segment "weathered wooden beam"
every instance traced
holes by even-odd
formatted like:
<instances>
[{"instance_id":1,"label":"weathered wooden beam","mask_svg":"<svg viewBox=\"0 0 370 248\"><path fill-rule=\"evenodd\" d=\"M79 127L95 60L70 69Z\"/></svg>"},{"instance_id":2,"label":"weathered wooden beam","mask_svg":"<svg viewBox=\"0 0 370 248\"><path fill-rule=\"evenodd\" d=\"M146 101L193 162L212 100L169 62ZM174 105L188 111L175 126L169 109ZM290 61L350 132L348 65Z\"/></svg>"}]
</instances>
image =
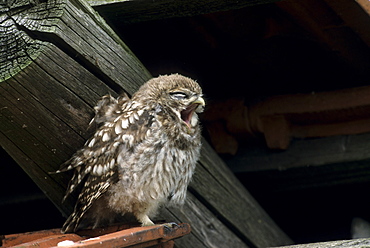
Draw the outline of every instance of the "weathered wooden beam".
<instances>
[{"instance_id":1,"label":"weathered wooden beam","mask_svg":"<svg viewBox=\"0 0 370 248\"><path fill-rule=\"evenodd\" d=\"M337 52L339 56L345 59L349 66L354 66L363 73L368 73L368 69L370 65L368 41L369 41L365 23L369 23L370 19L358 5L356 1L348 0L337 1L333 0L317 1L313 4L311 0L304 0L298 1L294 0L278 1L277 6L287 13L300 26L319 42L327 45L329 49Z\"/></svg>"},{"instance_id":2,"label":"weathered wooden beam","mask_svg":"<svg viewBox=\"0 0 370 248\"><path fill-rule=\"evenodd\" d=\"M187 199L184 205L180 208L176 208L162 209L159 215L167 220L176 221L174 222L180 223L184 221L192 226L192 235L188 235L186 238L177 240L176 242L176 246L183 247L230 247L228 246L244 248L249 247L245 242L226 226L224 224L218 217L192 194L193 193L188 192Z\"/></svg>"},{"instance_id":3,"label":"weathered wooden beam","mask_svg":"<svg viewBox=\"0 0 370 248\"><path fill-rule=\"evenodd\" d=\"M370 86L364 86L340 90L307 94L282 95L269 98L262 102L251 106L247 110L250 117L246 121L251 130L258 131L264 133L267 145L271 148L280 149L285 149L288 147L291 137L297 137L301 138L312 137L321 137L337 135L356 134L370 132L369 119L370 102L368 98L370 91Z\"/></svg>"},{"instance_id":4,"label":"weathered wooden beam","mask_svg":"<svg viewBox=\"0 0 370 248\"><path fill-rule=\"evenodd\" d=\"M370 5L369 1L365 0L359 0L357 1L356 1L360 6L367 14L368 15L370 15Z\"/></svg>"},{"instance_id":5,"label":"weathered wooden beam","mask_svg":"<svg viewBox=\"0 0 370 248\"><path fill-rule=\"evenodd\" d=\"M2 26L3 30L2 43L4 51L2 54L2 65L0 72L2 81L12 76L13 71L16 72L24 68L40 55L46 43L51 41L77 62L82 65L99 78L102 79L113 88L124 87L129 94L133 93L141 82L146 80L150 77L149 74L133 54L115 34L99 15L96 15L92 8L85 2L67 2L59 0L52 1L48 1L45 7L45 3L36 5L30 4L35 1L23 0L25 1L18 1L14 6L4 7L5 12L3 15L4 21Z\"/></svg>"},{"instance_id":6,"label":"weathered wooden beam","mask_svg":"<svg viewBox=\"0 0 370 248\"><path fill-rule=\"evenodd\" d=\"M294 139L287 150L278 152L269 150L264 147L257 147L245 149L241 149L234 158L227 159L227 163L233 172L248 172L270 170L284 170L293 168L324 165L329 164L362 161L370 159L369 151L370 147L370 133L364 133L366 134L335 136L323 138L307 139Z\"/></svg>"},{"instance_id":7,"label":"weathered wooden beam","mask_svg":"<svg viewBox=\"0 0 370 248\"><path fill-rule=\"evenodd\" d=\"M81 146L90 133L85 131L93 112L92 108L101 96L107 94L117 95L113 89L123 88L129 93L133 93L150 75L132 53L101 19L85 2L52 0L36 4L32 1L20 1L7 5L2 5L1 22L2 32L0 38L1 51L0 68L0 144L27 173L64 214L70 213L73 203L60 204L68 178L68 174L57 176L48 175L53 171Z\"/></svg>"},{"instance_id":8,"label":"weathered wooden beam","mask_svg":"<svg viewBox=\"0 0 370 248\"><path fill-rule=\"evenodd\" d=\"M245 100L241 98L229 99L225 101L214 101L210 105L210 110L203 115L204 124L207 129L213 145L218 152L230 152L230 154L235 155L237 151L238 139L243 136L245 140L254 140L258 137L264 136L267 147L271 149L288 149L292 138L305 138L360 134L370 132L370 101L369 97L370 91L370 86L364 86L340 90L305 94L298 94L274 96L259 102L245 106ZM233 146L233 141L237 144Z\"/></svg>"},{"instance_id":9,"label":"weathered wooden beam","mask_svg":"<svg viewBox=\"0 0 370 248\"><path fill-rule=\"evenodd\" d=\"M88 0L89 3L102 15L111 20L115 20L121 23L132 23L146 21L163 19L177 17L195 16L196 15L205 14L214 12L231 10L251 6L275 2L280 0L240 0L242 1L234 0L225 1L219 0L207 0L203 1L193 0L185 0L180 1L166 0L148 1L150 0L133 0L129 1L125 0L112 0L114 1L106 0L101 1L99 0Z\"/></svg>"},{"instance_id":10,"label":"weathered wooden beam","mask_svg":"<svg viewBox=\"0 0 370 248\"><path fill-rule=\"evenodd\" d=\"M0 237L0 244L4 247L19 247L30 248L34 247L45 248L66 246L71 247L84 247L88 248L97 247L128 247L132 248L157 247L162 247L171 248L175 245L173 240L190 233L191 229L188 223L184 223L172 228L167 228L162 225L158 225L152 226L127 228L119 226L109 227L110 230L102 229L98 229L76 234L62 234L59 229L46 230L33 232L7 235Z\"/></svg>"},{"instance_id":11,"label":"weathered wooden beam","mask_svg":"<svg viewBox=\"0 0 370 248\"><path fill-rule=\"evenodd\" d=\"M336 241L324 242L305 244L294 245L288 246L283 246L279 248L282 248L331 248L358 248L370 247L370 239L354 239L352 240L346 240Z\"/></svg>"},{"instance_id":12,"label":"weathered wooden beam","mask_svg":"<svg viewBox=\"0 0 370 248\"><path fill-rule=\"evenodd\" d=\"M212 209L213 214L219 218L227 226L237 234L244 241L258 247L266 247L273 243L284 243L289 242L289 238L284 234L270 218L266 218L267 214L248 192L205 140L203 140L202 154L194 176L193 181L190 185L190 192L196 195L199 201L204 203L207 207Z\"/></svg>"},{"instance_id":13,"label":"weathered wooden beam","mask_svg":"<svg viewBox=\"0 0 370 248\"><path fill-rule=\"evenodd\" d=\"M73 0L24 1L1 5L1 28L5 31L0 34L0 103L0 144L28 174L32 179L53 202L66 217L71 211L74 204L73 197L63 204L61 200L71 174L48 174L54 171L78 149L92 133L93 129L86 129L93 114L93 107L100 97L108 93L114 96L123 91L133 94L140 85L151 77L143 65L90 7L85 1ZM215 238L234 241L230 244L258 247L287 244L291 243L290 239L279 229L242 186L212 150L204 141L202 157L190 188L191 194L184 207L187 211L180 214L181 210L171 210L170 214L184 223L181 216L185 216L190 223L194 223L192 235L193 247L211 247L211 243L204 242L203 238ZM199 222L199 209L209 216L203 224ZM223 226L214 231L215 226ZM184 246L189 242L184 240Z\"/></svg>"},{"instance_id":14,"label":"weathered wooden beam","mask_svg":"<svg viewBox=\"0 0 370 248\"><path fill-rule=\"evenodd\" d=\"M343 0L339 1L331 0L324 0L341 18L344 22L343 24L349 27L365 42L367 46L370 46L370 35L368 31L368 28L370 24L370 12L368 6L370 1L362 0L353 1L349 0Z\"/></svg>"}]
</instances>

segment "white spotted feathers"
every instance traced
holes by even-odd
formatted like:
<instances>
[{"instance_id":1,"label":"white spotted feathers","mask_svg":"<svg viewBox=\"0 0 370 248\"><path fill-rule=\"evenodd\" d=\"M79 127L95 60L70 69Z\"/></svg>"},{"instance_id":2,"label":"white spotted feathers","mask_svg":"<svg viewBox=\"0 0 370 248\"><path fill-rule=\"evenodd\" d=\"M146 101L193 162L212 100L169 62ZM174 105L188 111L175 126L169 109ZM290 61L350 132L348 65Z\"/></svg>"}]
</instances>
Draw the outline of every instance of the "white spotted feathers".
<instances>
[{"instance_id":1,"label":"white spotted feathers","mask_svg":"<svg viewBox=\"0 0 370 248\"><path fill-rule=\"evenodd\" d=\"M84 150L77 152L75 156L65 163L66 167L62 166L57 172L58 173L78 167L77 171L71 180L64 198L65 199L85 177L89 173L94 176L101 176L115 169L116 163L116 159L115 158L118 145L123 144L132 145L135 139L134 135L128 130L132 125L136 125L145 110L140 108L137 112L124 110L131 109L133 104L138 105L128 99L128 97L121 98L121 109L117 109L117 106L113 106L112 102L115 104L119 103L110 96L104 96L98 103L99 108L95 107L96 115L92 121L98 121L109 120L113 119L100 113L102 108L109 109L111 115L118 116L111 122L105 122L96 132L93 137L86 141ZM111 104L108 106L103 105L102 101L106 104ZM83 168L79 168L80 165L84 165Z\"/></svg>"},{"instance_id":2,"label":"white spotted feathers","mask_svg":"<svg viewBox=\"0 0 370 248\"><path fill-rule=\"evenodd\" d=\"M104 222L109 222L113 220L115 215L133 214L142 225L153 225L149 216L157 211L159 206L169 201L176 205L184 202L187 188L193 173L199 155L201 144L200 130L197 113L202 112L205 104L200 87L195 81L177 74L151 79L146 83L130 98L126 95L121 96L116 99L109 95L102 97L95 108L95 116L89 124L98 128L93 136L86 141L84 147L79 150L66 162L60 168L57 173L69 170L76 169L68 185L64 199L70 195L76 189L78 185L83 184L74 211L63 225L62 232L73 232L85 225L99 226Z\"/></svg>"}]
</instances>

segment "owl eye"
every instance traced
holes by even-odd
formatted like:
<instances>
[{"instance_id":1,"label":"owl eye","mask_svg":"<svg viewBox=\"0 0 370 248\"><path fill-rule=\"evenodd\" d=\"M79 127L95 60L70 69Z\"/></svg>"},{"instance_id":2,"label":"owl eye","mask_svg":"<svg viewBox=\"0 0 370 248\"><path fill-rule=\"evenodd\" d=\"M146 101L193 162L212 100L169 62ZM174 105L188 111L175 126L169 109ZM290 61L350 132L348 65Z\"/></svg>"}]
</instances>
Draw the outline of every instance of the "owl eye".
<instances>
[{"instance_id":1,"label":"owl eye","mask_svg":"<svg viewBox=\"0 0 370 248\"><path fill-rule=\"evenodd\" d=\"M182 100L188 98L188 95L182 92L174 92L170 93L171 97L177 100Z\"/></svg>"}]
</instances>

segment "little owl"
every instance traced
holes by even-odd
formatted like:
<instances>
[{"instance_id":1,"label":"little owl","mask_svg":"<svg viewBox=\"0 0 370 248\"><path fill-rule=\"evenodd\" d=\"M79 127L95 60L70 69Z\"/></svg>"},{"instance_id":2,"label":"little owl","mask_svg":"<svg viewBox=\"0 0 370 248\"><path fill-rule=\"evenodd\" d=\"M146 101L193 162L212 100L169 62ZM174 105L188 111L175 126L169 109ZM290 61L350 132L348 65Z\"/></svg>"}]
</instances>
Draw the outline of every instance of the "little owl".
<instances>
[{"instance_id":1,"label":"little owl","mask_svg":"<svg viewBox=\"0 0 370 248\"><path fill-rule=\"evenodd\" d=\"M201 136L197 113L202 112L205 104L200 86L192 79L176 74L166 76L161 76L147 81L130 99L126 94L116 99L110 96L105 96L100 100L95 108L96 115L91 122L100 126L95 133L73 157L61 166L58 172L75 169L74 174L69 183L65 198L71 194L82 181L85 181L73 212L63 226L62 232L73 232L88 225L95 227L112 222L117 215L133 215L143 226L154 225L149 216L153 215L160 206L167 203L174 204L182 204L186 196L187 187L194 171L196 163L199 157L201 144Z\"/></svg>"}]
</instances>

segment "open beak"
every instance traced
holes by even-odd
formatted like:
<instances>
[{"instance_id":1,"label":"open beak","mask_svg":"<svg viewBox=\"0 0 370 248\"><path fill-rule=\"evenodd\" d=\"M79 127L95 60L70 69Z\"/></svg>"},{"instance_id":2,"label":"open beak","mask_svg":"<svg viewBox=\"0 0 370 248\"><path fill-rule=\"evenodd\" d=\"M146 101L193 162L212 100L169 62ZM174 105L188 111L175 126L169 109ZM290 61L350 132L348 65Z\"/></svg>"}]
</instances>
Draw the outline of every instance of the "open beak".
<instances>
[{"instance_id":1,"label":"open beak","mask_svg":"<svg viewBox=\"0 0 370 248\"><path fill-rule=\"evenodd\" d=\"M192 105L194 104L198 104L197 108L195 109L198 110L198 108L198 107L202 107L200 109L199 108L200 112L202 112L205 105L205 101L202 97L198 97L198 99L193 102ZM197 112L199 111L197 111L195 111Z\"/></svg>"},{"instance_id":2,"label":"open beak","mask_svg":"<svg viewBox=\"0 0 370 248\"><path fill-rule=\"evenodd\" d=\"M200 113L201 111L202 113L205 105L205 102L203 98L201 97L199 97L189 105L185 110L181 111L181 118L186 124L190 129L192 125L192 119L194 112Z\"/></svg>"}]
</instances>

